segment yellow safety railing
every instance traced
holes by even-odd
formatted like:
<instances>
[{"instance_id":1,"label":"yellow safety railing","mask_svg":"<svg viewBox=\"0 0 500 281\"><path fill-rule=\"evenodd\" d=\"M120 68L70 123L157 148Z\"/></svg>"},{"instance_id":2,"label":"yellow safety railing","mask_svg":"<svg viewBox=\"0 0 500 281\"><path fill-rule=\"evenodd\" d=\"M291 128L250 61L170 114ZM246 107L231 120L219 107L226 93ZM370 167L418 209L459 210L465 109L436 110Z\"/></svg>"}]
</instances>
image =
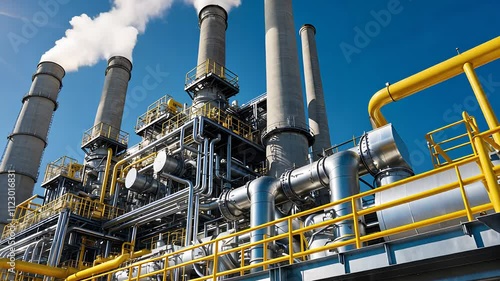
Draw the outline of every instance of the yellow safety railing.
<instances>
[{"instance_id":1,"label":"yellow safety railing","mask_svg":"<svg viewBox=\"0 0 500 281\"><path fill-rule=\"evenodd\" d=\"M210 74L215 75L224 80L233 86L238 88L238 83L239 79L237 75L220 64L212 60L208 59L190 71L186 75L186 80L185 85L186 87L196 82L198 78L204 77Z\"/></svg>"},{"instance_id":2,"label":"yellow safety railing","mask_svg":"<svg viewBox=\"0 0 500 281\"><path fill-rule=\"evenodd\" d=\"M474 215L493 209L500 213L500 192L497 180L500 173L500 165L493 166L489 158L486 144L490 144L492 135L500 131L500 127L474 136L472 143L476 155L458 161L452 162L445 166L387 185L334 202L261 225L203 243L187 247L178 251L132 264L113 271L94 276L93 278L104 277L111 278L116 271L127 270L138 272L136 276L128 280L138 280L149 277L161 277L165 280L172 280L175 270L202 263L207 264L211 270L209 275L192 280L217 280L217 278L234 274L244 275L254 268L267 268L272 265L278 264L283 265L295 263L305 259L311 254L324 251L333 250L343 246L352 245L356 248L361 248L365 242L455 219L466 217L469 221L474 220ZM303 237L306 232L336 224L345 221L351 221L358 222L360 217L446 192L451 190L459 190L463 200L463 209L400 226L369 234L362 234L358 223L354 223L353 235L345 240L336 241L319 248L309 249L303 244L298 252L294 250L292 237ZM455 170L456 179L454 182L402 198L364 209L359 205L362 198L369 197L379 192L391 189L397 186L425 178L449 170ZM239 268L218 272L218 261L221 256L238 253L243 257L253 247L262 246L266 253L268 244L288 237L289 244L289 252L282 256L269 259L264 252L263 261L248 265L243 259ZM254 243L248 243L220 251L220 245L233 237L240 236L261 229L274 227L287 221L289 227L285 233L264 239ZM334 218L294 230L290 227L295 219L333 208L344 203L350 203L351 207L350 214ZM464 186L475 182L486 182L485 186L490 198L490 203L476 206L471 205ZM179 255L185 252L200 250L204 248L214 249L212 254L170 266ZM469 163L477 163L480 167L480 172L476 175L464 179L460 173L459 166ZM150 273L141 274L141 265L155 261L162 261L165 267Z\"/></svg>"},{"instance_id":3,"label":"yellow safety railing","mask_svg":"<svg viewBox=\"0 0 500 281\"><path fill-rule=\"evenodd\" d=\"M180 127L195 116L203 116L208 118L239 135L249 140L254 141L255 139L255 133L252 129L251 125L241 120L221 109L209 103L207 103L198 108L193 106L175 116L164 123L162 129L162 134L164 135L169 133Z\"/></svg>"},{"instance_id":4,"label":"yellow safety railing","mask_svg":"<svg viewBox=\"0 0 500 281\"><path fill-rule=\"evenodd\" d=\"M110 125L103 123L99 123L86 131L83 136L82 141L82 146L99 137L104 137L117 142L124 145L128 145L129 134L125 132L120 130L119 128L115 128Z\"/></svg>"},{"instance_id":5,"label":"yellow safety railing","mask_svg":"<svg viewBox=\"0 0 500 281\"><path fill-rule=\"evenodd\" d=\"M174 100L170 95L166 95L156 101L150 105L145 113L138 117L136 125L135 130L137 130L149 124L157 119L161 116L167 113L176 114L180 111L178 110L183 108L182 104Z\"/></svg>"},{"instance_id":6,"label":"yellow safety railing","mask_svg":"<svg viewBox=\"0 0 500 281\"><path fill-rule=\"evenodd\" d=\"M77 160L66 156L63 156L47 165L43 182L44 183L58 176L62 176L73 179L78 181L82 181L83 171L82 172L83 164L79 164Z\"/></svg>"},{"instance_id":7,"label":"yellow safety railing","mask_svg":"<svg viewBox=\"0 0 500 281\"><path fill-rule=\"evenodd\" d=\"M123 210L91 199L81 197L68 193L38 208L25 211L23 215L13 219L11 223L7 224L4 228L2 239L6 238L13 232L17 233L47 218L60 213L63 209L67 209L74 214L85 218L97 220L109 220L123 214Z\"/></svg>"}]
</instances>

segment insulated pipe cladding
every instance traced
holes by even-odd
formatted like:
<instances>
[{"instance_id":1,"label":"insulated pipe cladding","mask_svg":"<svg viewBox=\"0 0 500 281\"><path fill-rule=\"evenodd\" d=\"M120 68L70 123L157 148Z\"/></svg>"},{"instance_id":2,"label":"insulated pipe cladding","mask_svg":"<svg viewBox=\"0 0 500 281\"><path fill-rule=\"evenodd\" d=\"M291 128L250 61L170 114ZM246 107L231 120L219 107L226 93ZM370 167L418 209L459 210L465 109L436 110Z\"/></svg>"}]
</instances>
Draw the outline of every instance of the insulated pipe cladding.
<instances>
[{"instance_id":1,"label":"insulated pipe cladding","mask_svg":"<svg viewBox=\"0 0 500 281\"><path fill-rule=\"evenodd\" d=\"M120 129L123 115L128 85L128 83L131 77L132 63L127 58L120 56L113 56L108 61L108 65L105 72L105 79L100 102L97 111L94 123L94 126L103 123L108 125L118 133Z\"/></svg>"},{"instance_id":2,"label":"insulated pipe cladding","mask_svg":"<svg viewBox=\"0 0 500 281\"><path fill-rule=\"evenodd\" d=\"M219 75L221 74L219 69L225 68L225 47L227 23L228 16L226 11L221 7L217 5L206 5L199 13L200 40L199 41L198 60L196 74L196 78L201 77L209 72L214 72ZM193 105L197 106L201 106L207 102L222 101L224 100L223 95L219 93L219 88L212 86L207 86L197 92L194 97ZM216 102L214 105L219 106Z\"/></svg>"},{"instance_id":3,"label":"insulated pipe cladding","mask_svg":"<svg viewBox=\"0 0 500 281\"><path fill-rule=\"evenodd\" d=\"M262 135L263 143L266 147L266 154L269 171L268 176L278 177L289 168L304 166L307 162L308 147L314 141L305 121L305 112L303 100L295 33L291 0L265 0L266 52L267 110L267 126Z\"/></svg>"},{"instance_id":4,"label":"insulated pipe cladding","mask_svg":"<svg viewBox=\"0 0 500 281\"><path fill-rule=\"evenodd\" d=\"M310 24L304 24L299 32L302 44L302 52L304 72L308 114L309 120L309 125L314 135L315 141L312 147L312 156L314 161L318 160L324 149L331 147L330 133L327 116L323 89L315 37L316 33L316 30L314 26Z\"/></svg>"},{"instance_id":5,"label":"insulated pipe cladding","mask_svg":"<svg viewBox=\"0 0 500 281\"><path fill-rule=\"evenodd\" d=\"M53 113L57 108L57 98L62 85L62 79L65 74L64 69L59 65L53 62L42 62L38 64L38 68L32 79L31 87L27 95L22 99L23 105L15 126L13 131L8 137L8 142L0 168L0 197L3 201L0 205L0 228L3 228L10 216L9 211L13 213L14 206L28 199L32 194L35 182L37 181L38 173L43 152L47 144L47 137L52 119ZM15 197L15 203L9 200ZM11 196L9 188L13 190ZM8 204L13 203L13 206Z\"/></svg>"}]
</instances>

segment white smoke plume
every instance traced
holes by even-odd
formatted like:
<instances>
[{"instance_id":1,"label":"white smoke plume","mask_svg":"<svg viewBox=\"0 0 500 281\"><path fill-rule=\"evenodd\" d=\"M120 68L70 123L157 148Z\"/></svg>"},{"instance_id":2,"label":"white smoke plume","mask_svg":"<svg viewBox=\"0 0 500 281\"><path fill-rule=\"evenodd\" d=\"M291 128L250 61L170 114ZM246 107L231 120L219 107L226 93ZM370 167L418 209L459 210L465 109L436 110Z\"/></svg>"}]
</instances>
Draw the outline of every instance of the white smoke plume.
<instances>
[{"instance_id":1,"label":"white smoke plume","mask_svg":"<svg viewBox=\"0 0 500 281\"><path fill-rule=\"evenodd\" d=\"M237 6L241 5L241 0L185 0L185 2L190 3L194 5L198 12L204 7L207 5L212 4L218 5L222 7L228 12L234 7L239 7Z\"/></svg>"},{"instance_id":2,"label":"white smoke plume","mask_svg":"<svg viewBox=\"0 0 500 281\"><path fill-rule=\"evenodd\" d=\"M102 59L107 59L112 56L119 55L132 59L132 53L137 41L137 36L145 31L147 23L152 19L159 17L168 9L171 7L173 0L114 0L113 5L111 10L100 14L94 18L92 18L85 14L73 17L70 22L72 28L67 30L64 37L55 42L55 46L42 56L41 61L53 61L58 63L65 68L66 71L77 71L80 66L92 66Z\"/></svg>"}]
</instances>

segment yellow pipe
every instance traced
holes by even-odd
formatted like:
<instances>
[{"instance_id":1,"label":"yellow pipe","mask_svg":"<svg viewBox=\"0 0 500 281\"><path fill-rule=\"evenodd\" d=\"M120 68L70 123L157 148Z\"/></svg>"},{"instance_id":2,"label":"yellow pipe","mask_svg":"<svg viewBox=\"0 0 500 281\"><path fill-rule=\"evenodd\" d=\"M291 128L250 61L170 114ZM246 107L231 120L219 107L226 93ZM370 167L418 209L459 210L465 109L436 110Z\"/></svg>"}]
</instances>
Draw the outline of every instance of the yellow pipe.
<instances>
[{"instance_id":1,"label":"yellow pipe","mask_svg":"<svg viewBox=\"0 0 500 281\"><path fill-rule=\"evenodd\" d=\"M9 269L13 268L17 271L19 271L27 273L38 274L51 277L60 278L65 278L68 276L77 272L77 269L71 268L61 268L53 267L45 265L33 263L17 260L14 262L16 267L12 267L9 259L5 258L0 258L0 268L9 270Z\"/></svg>"},{"instance_id":2,"label":"yellow pipe","mask_svg":"<svg viewBox=\"0 0 500 281\"><path fill-rule=\"evenodd\" d=\"M409 96L460 74L463 72L463 66L468 62L475 66L476 68L499 58L500 56L500 37L495 38L476 47L438 64L389 86L378 91L370 100L368 109L373 128L378 128L388 123L381 112L382 107L392 102Z\"/></svg>"},{"instance_id":3,"label":"yellow pipe","mask_svg":"<svg viewBox=\"0 0 500 281\"><path fill-rule=\"evenodd\" d=\"M478 102L489 128L489 129L493 129L499 126L499 122L486 96L479 80L475 72L473 65L469 62L464 64L463 68ZM496 133L492 136L496 142L500 144L500 133Z\"/></svg>"},{"instance_id":4,"label":"yellow pipe","mask_svg":"<svg viewBox=\"0 0 500 281\"><path fill-rule=\"evenodd\" d=\"M484 145L481 137L475 137L474 142L479 158L479 162L481 170L484 175L486 181L487 189L490 199L490 200L493 205L495 212L500 212L500 191L497 177L492 169L492 165L490 161L489 156Z\"/></svg>"},{"instance_id":5,"label":"yellow pipe","mask_svg":"<svg viewBox=\"0 0 500 281\"><path fill-rule=\"evenodd\" d=\"M98 274L116 269L124 262L133 257L138 257L147 254L151 252L148 250L142 250L132 254L130 253L123 254L119 256L112 260L102 263L98 265L75 273L69 276L64 280L68 281L76 281L84 279L96 274ZM16 265L17 268L17 262Z\"/></svg>"},{"instance_id":6,"label":"yellow pipe","mask_svg":"<svg viewBox=\"0 0 500 281\"><path fill-rule=\"evenodd\" d=\"M112 179L109 195L110 195L110 198L112 198L115 192L117 179L118 175L118 170L123 164L127 162L127 160L123 159L116 163L113 170Z\"/></svg>"},{"instance_id":7,"label":"yellow pipe","mask_svg":"<svg viewBox=\"0 0 500 281\"><path fill-rule=\"evenodd\" d=\"M108 148L107 158L105 172L103 181L101 189L100 202L100 203L104 203L105 196L107 187L107 183L109 179L109 172L112 160L113 152L114 151L110 148Z\"/></svg>"}]
</instances>

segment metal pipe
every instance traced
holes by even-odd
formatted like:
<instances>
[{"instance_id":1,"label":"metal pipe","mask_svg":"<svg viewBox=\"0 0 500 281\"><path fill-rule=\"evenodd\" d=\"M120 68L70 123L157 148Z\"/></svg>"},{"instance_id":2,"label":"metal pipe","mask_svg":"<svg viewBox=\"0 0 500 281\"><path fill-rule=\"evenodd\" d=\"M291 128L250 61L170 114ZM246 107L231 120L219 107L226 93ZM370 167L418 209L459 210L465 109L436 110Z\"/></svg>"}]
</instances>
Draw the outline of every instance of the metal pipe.
<instances>
[{"instance_id":1,"label":"metal pipe","mask_svg":"<svg viewBox=\"0 0 500 281\"><path fill-rule=\"evenodd\" d=\"M177 159L171 155L168 155L166 151L164 150L163 150L159 152L158 153L154 161L154 163L153 167L154 173L163 173L176 175L178 176L182 174L184 169L183 165L183 161L179 159Z\"/></svg>"},{"instance_id":2,"label":"metal pipe","mask_svg":"<svg viewBox=\"0 0 500 281\"><path fill-rule=\"evenodd\" d=\"M221 136L222 135L218 134L217 138L214 139L210 141L209 159L208 168L208 191L205 193L203 193L200 195L208 197L212 196L213 192L214 178L214 171L213 167L215 151L215 144L217 143L221 140Z\"/></svg>"},{"instance_id":3,"label":"metal pipe","mask_svg":"<svg viewBox=\"0 0 500 281\"><path fill-rule=\"evenodd\" d=\"M452 58L440 63L391 85L379 90L371 99L369 103L368 110L372 125L375 129L388 123L381 112L381 108L385 105L412 95L427 88L447 80L460 74L464 71L463 67L465 63L470 63L476 68L500 58L500 36L460 54Z\"/></svg>"},{"instance_id":4,"label":"metal pipe","mask_svg":"<svg viewBox=\"0 0 500 281\"><path fill-rule=\"evenodd\" d=\"M10 248L12 247L16 249L19 249L26 246L25 243L28 242L36 237L39 237L45 234L54 230L57 226L58 225L54 225L50 227L20 240L16 240L14 244L9 244L10 247L5 247L1 249L0 250L0 257L4 257L10 252Z\"/></svg>"},{"instance_id":5,"label":"metal pipe","mask_svg":"<svg viewBox=\"0 0 500 281\"><path fill-rule=\"evenodd\" d=\"M47 136L52 121L52 117L58 106L57 99L65 72L61 66L52 62L42 62L38 64L36 73L32 76L32 83L29 92L22 100L23 104L12 133L8 137L6 148L0 166L0 198L8 198L9 184L15 179L15 202L22 202L32 196L34 185L38 178L38 174L43 152L47 144ZM8 224L10 218L8 204L0 204L0 233L3 229L4 225Z\"/></svg>"},{"instance_id":6,"label":"metal pipe","mask_svg":"<svg viewBox=\"0 0 500 281\"><path fill-rule=\"evenodd\" d=\"M225 189L229 189L231 188L230 183L232 179L231 173L232 161L231 162L232 156L232 136L228 134L226 158L227 163L226 172L226 176L229 186Z\"/></svg>"},{"instance_id":7,"label":"metal pipe","mask_svg":"<svg viewBox=\"0 0 500 281\"><path fill-rule=\"evenodd\" d=\"M123 242L123 239L120 239L120 238L108 235L94 231L85 228L77 227L71 227L69 228L68 229L68 233L75 232L76 232L90 236L99 238L101 239L110 241L111 240L117 242Z\"/></svg>"},{"instance_id":8,"label":"metal pipe","mask_svg":"<svg viewBox=\"0 0 500 281\"><path fill-rule=\"evenodd\" d=\"M100 203L104 203L105 196L108 182L109 179L110 169L112 161L113 154L113 150L112 148L108 148L107 153L107 158L104 177L101 187L100 202Z\"/></svg>"},{"instance_id":9,"label":"metal pipe","mask_svg":"<svg viewBox=\"0 0 500 281\"><path fill-rule=\"evenodd\" d=\"M150 250L143 250L133 253L126 253L119 256L114 259L100 264L84 270L79 271L67 277L64 281L76 281L80 280L85 279L93 275L99 274L104 272L113 270L117 268L124 262L133 257L139 257L150 253Z\"/></svg>"},{"instance_id":10,"label":"metal pipe","mask_svg":"<svg viewBox=\"0 0 500 281\"><path fill-rule=\"evenodd\" d=\"M221 6L215 5L207 5L198 13L199 20L200 36L198 54L198 60L197 65L204 64L207 60L211 60L222 66L225 66L225 40L227 25L227 12Z\"/></svg>"},{"instance_id":11,"label":"metal pipe","mask_svg":"<svg viewBox=\"0 0 500 281\"><path fill-rule=\"evenodd\" d=\"M463 69L468 79L482 112L484 116L489 129L494 129L498 127L499 123L497 118L492 108L477 76L473 66L469 61L463 65ZM493 137L496 143L500 144L500 133L498 132L493 134Z\"/></svg>"},{"instance_id":12,"label":"metal pipe","mask_svg":"<svg viewBox=\"0 0 500 281\"><path fill-rule=\"evenodd\" d=\"M101 123L106 124L119 131L115 132L118 134L121 126L125 103L128 84L131 77L132 63L127 58L120 56L113 56L108 61L108 65L105 72L105 79L100 101L95 118L94 125L95 126Z\"/></svg>"},{"instance_id":13,"label":"metal pipe","mask_svg":"<svg viewBox=\"0 0 500 281\"><path fill-rule=\"evenodd\" d=\"M66 233L68 226L70 214L69 209L64 209L59 215L57 225L52 243L48 260L47 265L52 266L57 266L60 260L64 242L66 235Z\"/></svg>"},{"instance_id":14,"label":"metal pipe","mask_svg":"<svg viewBox=\"0 0 500 281\"><path fill-rule=\"evenodd\" d=\"M0 258L0 268L7 269L7 270L15 267L15 270L18 271L28 273L41 275L63 279L76 272L78 269L70 268L60 268L44 265L33 263L28 262L20 260L16 260L13 265L10 260L5 258Z\"/></svg>"},{"instance_id":15,"label":"metal pipe","mask_svg":"<svg viewBox=\"0 0 500 281\"><path fill-rule=\"evenodd\" d=\"M197 119L192 119L194 120L189 121L185 124L179 128L157 140L149 144L143 148L133 153L121 160L116 163L114 168L113 170L112 181L111 185L110 196L114 195L117 182L118 172L119 167L123 166L122 165L138 155L139 155L154 147L156 147L158 144L163 143L169 138L173 135L182 130L182 128L189 126L193 123L193 129L196 123L197 125ZM113 206L116 206L116 199L113 203Z\"/></svg>"},{"instance_id":16,"label":"metal pipe","mask_svg":"<svg viewBox=\"0 0 500 281\"><path fill-rule=\"evenodd\" d=\"M328 122L319 63L315 37L316 33L316 28L310 24L304 24L299 32L302 44L302 52L304 73L308 115L309 119L309 125L313 133L315 140L314 144L312 146L312 161L318 160L324 149L331 147L330 132Z\"/></svg>"},{"instance_id":17,"label":"metal pipe","mask_svg":"<svg viewBox=\"0 0 500 281\"><path fill-rule=\"evenodd\" d=\"M267 127L263 135L263 142L266 147L266 155L268 162L269 176L278 177L288 169L298 166L304 166L307 162L309 129L306 125L298 56L292 6L292 0L265 0L265 23L266 33L265 37L266 51L267 112Z\"/></svg>"},{"instance_id":18,"label":"metal pipe","mask_svg":"<svg viewBox=\"0 0 500 281\"><path fill-rule=\"evenodd\" d=\"M200 195L196 195L195 197L194 195L194 211L193 234L192 241L198 241L198 232L199 222L200 204Z\"/></svg>"},{"instance_id":19,"label":"metal pipe","mask_svg":"<svg viewBox=\"0 0 500 281\"><path fill-rule=\"evenodd\" d=\"M352 196L360 192L358 168L360 160L360 158L357 153L350 151L344 151L335 154L324 164L328 165L325 167L328 172L330 193L330 201L333 202ZM338 223L335 228L335 241L342 241L351 239L355 235L353 231L355 222L351 219ZM350 201L333 207L335 217L341 217L352 213L352 205ZM354 248L353 244L348 246L340 247L338 252L343 252Z\"/></svg>"},{"instance_id":20,"label":"metal pipe","mask_svg":"<svg viewBox=\"0 0 500 281\"><path fill-rule=\"evenodd\" d=\"M247 184L246 187L251 201L250 212L250 222L251 228L270 222L274 219L275 199L276 194L279 188L279 181L274 178L265 176L257 179ZM257 229L251 233L251 243L256 243L266 238L264 237L271 237L273 233L271 227L265 227L267 228ZM264 254L265 250L263 245L257 245L251 248L251 257L250 264L254 264L262 262L264 259ZM251 270L253 272L262 270L262 266Z\"/></svg>"}]
</instances>

